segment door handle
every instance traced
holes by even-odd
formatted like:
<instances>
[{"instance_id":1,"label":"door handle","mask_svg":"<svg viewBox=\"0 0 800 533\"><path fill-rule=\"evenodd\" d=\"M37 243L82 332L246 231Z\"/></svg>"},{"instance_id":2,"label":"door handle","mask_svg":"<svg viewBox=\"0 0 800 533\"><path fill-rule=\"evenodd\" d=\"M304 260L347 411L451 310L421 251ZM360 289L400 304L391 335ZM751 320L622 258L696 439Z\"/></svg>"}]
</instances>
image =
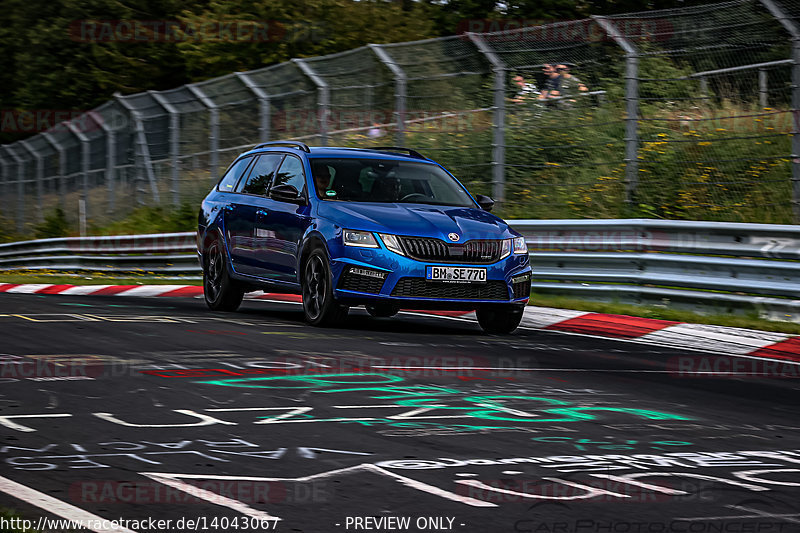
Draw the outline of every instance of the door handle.
<instances>
[{"instance_id":1,"label":"door handle","mask_svg":"<svg viewBox=\"0 0 800 533\"><path fill-rule=\"evenodd\" d=\"M266 209L260 209L256 211L256 214L259 215L265 216L269 215L269 211Z\"/></svg>"}]
</instances>

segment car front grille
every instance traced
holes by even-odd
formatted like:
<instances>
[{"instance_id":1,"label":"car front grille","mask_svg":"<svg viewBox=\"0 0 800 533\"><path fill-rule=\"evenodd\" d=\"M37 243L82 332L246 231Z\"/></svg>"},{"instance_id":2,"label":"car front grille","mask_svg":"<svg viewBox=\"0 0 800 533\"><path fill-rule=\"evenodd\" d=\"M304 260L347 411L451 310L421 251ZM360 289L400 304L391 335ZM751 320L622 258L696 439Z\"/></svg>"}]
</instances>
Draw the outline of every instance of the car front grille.
<instances>
[{"instance_id":1,"label":"car front grille","mask_svg":"<svg viewBox=\"0 0 800 533\"><path fill-rule=\"evenodd\" d=\"M386 279L386 273L375 270L360 268L350 267L341 277L339 284L339 289L375 294L379 293Z\"/></svg>"},{"instance_id":2,"label":"car front grille","mask_svg":"<svg viewBox=\"0 0 800 533\"><path fill-rule=\"evenodd\" d=\"M414 278L406 277L399 280L392 292L392 296L418 298L431 298L477 300L508 300L509 296L507 285L504 281L489 281L485 283L459 283L429 282L422 278Z\"/></svg>"},{"instance_id":3,"label":"car front grille","mask_svg":"<svg viewBox=\"0 0 800 533\"><path fill-rule=\"evenodd\" d=\"M422 261L449 262L453 263L486 264L497 262L500 258L502 247L502 240L474 240L459 244L450 244L438 239L430 238L399 236L398 238L405 253L410 258Z\"/></svg>"}]
</instances>

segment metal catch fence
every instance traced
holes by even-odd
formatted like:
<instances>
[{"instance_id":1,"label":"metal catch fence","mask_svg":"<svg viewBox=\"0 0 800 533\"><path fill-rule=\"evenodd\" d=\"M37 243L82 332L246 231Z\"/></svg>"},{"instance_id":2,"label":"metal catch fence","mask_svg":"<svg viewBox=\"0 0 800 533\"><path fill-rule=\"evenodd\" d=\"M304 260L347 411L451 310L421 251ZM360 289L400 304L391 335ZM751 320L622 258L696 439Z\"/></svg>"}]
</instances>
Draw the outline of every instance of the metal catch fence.
<instances>
[{"instance_id":1,"label":"metal catch fence","mask_svg":"<svg viewBox=\"0 0 800 533\"><path fill-rule=\"evenodd\" d=\"M0 147L0 216L14 222L18 233L27 234L59 205L73 225L85 221L85 232L122 218L137 206L198 201L237 153L261 141L293 138L314 145L374 146L392 144L409 146L443 163L475 193L494 195L501 215L520 218L618 218L631 217L739 222L800 223L800 132L793 117L800 111L800 2L796 0L732 0L703 6L592 18L491 33L471 33L423 41L367 46L337 54L296 60L248 72L241 72L169 90L117 96L105 104L28 139ZM551 92L557 79L559 94Z\"/></svg>"}]
</instances>

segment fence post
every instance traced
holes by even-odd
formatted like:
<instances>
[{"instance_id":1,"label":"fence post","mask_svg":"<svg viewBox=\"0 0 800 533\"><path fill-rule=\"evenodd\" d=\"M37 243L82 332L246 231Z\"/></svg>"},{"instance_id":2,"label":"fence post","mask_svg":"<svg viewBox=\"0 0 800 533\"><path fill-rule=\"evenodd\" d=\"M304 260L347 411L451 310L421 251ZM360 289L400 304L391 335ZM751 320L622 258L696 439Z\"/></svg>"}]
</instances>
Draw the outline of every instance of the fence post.
<instances>
[{"instance_id":1,"label":"fence post","mask_svg":"<svg viewBox=\"0 0 800 533\"><path fill-rule=\"evenodd\" d=\"M625 174L626 196L625 201L629 208L636 204L636 194L638 186L638 124L639 116L638 103L639 99L638 90L638 52L631 42L627 40L612 21L604 17L598 16L591 16L598 24L624 51L626 59L625 90L626 113L625 146Z\"/></svg>"},{"instance_id":2,"label":"fence post","mask_svg":"<svg viewBox=\"0 0 800 533\"><path fill-rule=\"evenodd\" d=\"M260 121L259 130L260 142L268 142L270 138L271 115L270 98L266 92L255 84L251 78L246 73L236 72L235 75L245 86L259 100L259 115Z\"/></svg>"},{"instance_id":3,"label":"fence post","mask_svg":"<svg viewBox=\"0 0 800 533\"><path fill-rule=\"evenodd\" d=\"M64 147L60 145L52 134L48 132L41 133L46 141L58 152L59 158L58 182L56 188L59 199L59 205L62 210L66 212L65 199L65 190L64 181L66 178L66 153Z\"/></svg>"},{"instance_id":4,"label":"fence post","mask_svg":"<svg viewBox=\"0 0 800 533\"><path fill-rule=\"evenodd\" d=\"M505 97L507 68L505 64L480 34L472 33L466 33L470 39L491 64L494 78L493 99L493 139L492 143L493 153L492 160L493 178L493 185L492 194L495 200L502 206L505 200L505 125L506 103Z\"/></svg>"},{"instance_id":5,"label":"fence post","mask_svg":"<svg viewBox=\"0 0 800 533\"><path fill-rule=\"evenodd\" d=\"M140 112L124 99L120 94L116 93L114 97L130 114L134 120L135 138L135 157L138 157L141 162L138 168L138 182L142 182L141 172L143 170L150 185L151 192L154 203L160 203L160 195L158 191L155 175L153 169L142 116ZM140 196L137 201L141 206L145 203ZM137 186L137 192L141 191Z\"/></svg>"},{"instance_id":6,"label":"fence post","mask_svg":"<svg viewBox=\"0 0 800 533\"><path fill-rule=\"evenodd\" d=\"M23 159L13 150L12 145L6 147L6 151L12 158L15 162L17 167L17 207L16 226L18 234L24 232L24 172Z\"/></svg>"},{"instance_id":7,"label":"fence post","mask_svg":"<svg viewBox=\"0 0 800 533\"><path fill-rule=\"evenodd\" d=\"M217 173L219 162L219 108L200 88L192 84L187 84L186 87L209 111L210 122L209 124L210 176L212 183L216 183L218 177Z\"/></svg>"},{"instance_id":8,"label":"fence post","mask_svg":"<svg viewBox=\"0 0 800 533\"><path fill-rule=\"evenodd\" d=\"M114 180L116 156L116 133L112 127L108 124L104 118L94 111L89 112L93 117L95 123L99 125L104 132L106 144L106 179L108 192L107 213L112 214L114 210L115 199L114 198Z\"/></svg>"},{"instance_id":9,"label":"fence post","mask_svg":"<svg viewBox=\"0 0 800 533\"><path fill-rule=\"evenodd\" d=\"M759 105L763 108L768 106L768 71L764 68L758 69L759 99Z\"/></svg>"},{"instance_id":10,"label":"fence post","mask_svg":"<svg viewBox=\"0 0 800 533\"><path fill-rule=\"evenodd\" d=\"M208 128L208 141L209 159L208 164L212 183L217 183L217 169L219 166L219 106L198 87L191 83L185 86L208 110L209 119Z\"/></svg>"},{"instance_id":11,"label":"fence post","mask_svg":"<svg viewBox=\"0 0 800 533\"><path fill-rule=\"evenodd\" d=\"M83 182L80 197L85 207L85 215L86 219L90 218L91 211L88 202L89 176L90 168L90 140L73 122L69 121L64 123L70 132L76 136L81 144L81 171L83 175ZM81 224L84 224L81 219Z\"/></svg>"},{"instance_id":12,"label":"fence post","mask_svg":"<svg viewBox=\"0 0 800 533\"><path fill-rule=\"evenodd\" d=\"M0 189L0 199L7 201L4 208L1 204L0 206L5 214L8 210L8 200L9 196L7 193L7 185L9 181L9 170L8 168L9 164L6 159L2 157L2 154L0 154L0 167L2 167L2 189ZM0 146L0 149L5 150L5 146Z\"/></svg>"},{"instance_id":13,"label":"fence post","mask_svg":"<svg viewBox=\"0 0 800 533\"><path fill-rule=\"evenodd\" d=\"M378 58L394 75L395 101L395 108L394 112L396 121L396 142L398 146L404 146L407 91L407 77L404 71L388 54L381 45L375 44L368 44L368 47L375 53Z\"/></svg>"},{"instance_id":14,"label":"fence post","mask_svg":"<svg viewBox=\"0 0 800 533\"><path fill-rule=\"evenodd\" d=\"M180 193L179 178L180 162L179 158L180 146L180 112L172 105L160 94L154 91L147 91L153 98L169 115L169 130L171 165L171 188L173 203L177 207L180 203Z\"/></svg>"},{"instance_id":15,"label":"fence post","mask_svg":"<svg viewBox=\"0 0 800 533\"><path fill-rule=\"evenodd\" d=\"M800 224L800 29L792 19L772 0L760 0L773 17L784 27L791 37L792 45L792 85L791 109L793 118L792 139L792 152L791 156L792 164L792 204L793 220L794 224Z\"/></svg>"},{"instance_id":16,"label":"fence post","mask_svg":"<svg viewBox=\"0 0 800 533\"><path fill-rule=\"evenodd\" d=\"M42 156L33 148L28 140L21 140L21 144L36 160L36 180L37 202L38 212L37 217L40 223L44 220L43 195L44 169L44 162Z\"/></svg>"},{"instance_id":17,"label":"fence post","mask_svg":"<svg viewBox=\"0 0 800 533\"><path fill-rule=\"evenodd\" d=\"M291 59L300 69L317 87L318 94L319 122L319 128L320 142L321 146L327 146L328 138L328 120L330 104L330 90L328 85L303 59Z\"/></svg>"}]
</instances>

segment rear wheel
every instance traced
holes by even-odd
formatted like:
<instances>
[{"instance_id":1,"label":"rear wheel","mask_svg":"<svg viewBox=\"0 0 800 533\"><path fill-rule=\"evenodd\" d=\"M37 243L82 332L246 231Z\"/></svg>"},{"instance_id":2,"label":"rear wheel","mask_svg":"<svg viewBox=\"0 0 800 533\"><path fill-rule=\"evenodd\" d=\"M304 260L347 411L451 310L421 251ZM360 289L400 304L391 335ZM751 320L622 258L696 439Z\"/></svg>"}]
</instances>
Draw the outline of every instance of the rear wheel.
<instances>
[{"instance_id":1,"label":"rear wheel","mask_svg":"<svg viewBox=\"0 0 800 533\"><path fill-rule=\"evenodd\" d=\"M345 319L348 313L348 307L337 303L334 298L332 276L326 252L320 248L316 248L311 253L303 265L303 273L301 282L303 306L306 321L311 325L325 327L337 325Z\"/></svg>"},{"instance_id":2,"label":"rear wheel","mask_svg":"<svg viewBox=\"0 0 800 533\"><path fill-rule=\"evenodd\" d=\"M478 321L484 332L492 334L507 334L512 332L520 325L524 310L524 306L518 305L489 305L478 308L476 312Z\"/></svg>"},{"instance_id":3,"label":"rear wheel","mask_svg":"<svg viewBox=\"0 0 800 533\"><path fill-rule=\"evenodd\" d=\"M399 312L400 308L397 304L383 303L378 303L374 305L366 305L365 308L369 315L376 318L389 317L396 315Z\"/></svg>"},{"instance_id":4,"label":"rear wheel","mask_svg":"<svg viewBox=\"0 0 800 533\"><path fill-rule=\"evenodd\" d=\"M243 287L229 276L222 244L219 239L215 239L208 247L205 257L203 273L204 298L209 308L216 311L235 311L241 304L244 293Z\"/></svg>"}]
</instances>

